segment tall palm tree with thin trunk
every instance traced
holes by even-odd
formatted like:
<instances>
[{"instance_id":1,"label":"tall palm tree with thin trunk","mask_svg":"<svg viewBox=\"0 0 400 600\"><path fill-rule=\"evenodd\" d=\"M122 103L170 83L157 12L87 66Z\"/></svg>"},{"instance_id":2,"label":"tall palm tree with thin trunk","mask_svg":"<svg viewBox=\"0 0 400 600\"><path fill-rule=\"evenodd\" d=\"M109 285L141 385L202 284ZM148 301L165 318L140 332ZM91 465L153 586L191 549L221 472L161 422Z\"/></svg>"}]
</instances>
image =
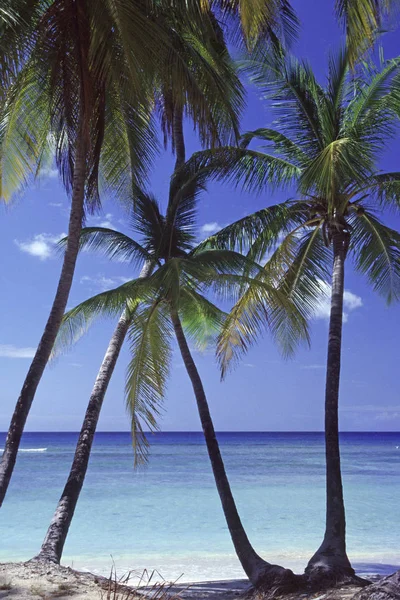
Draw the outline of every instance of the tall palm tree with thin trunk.
<instances>
[{"instance_id":1,"label":"tall palm tree with thin trunk","mask_svg":"<svg viewBox=\"0 0 400 600\"><path fill-rule=\"evenodd\" d=\"M275 128L262 128L244 135L241 148L225 148L199 153L184 167L194 172L208 171L210 177L240 182L249 190L263 191L269 186L291 187L295 199L264 209L229 226L205 242L205 247L229 248L246 247L252 259L259 260L267 254L269 258L264 270L276 275L276 285L294 302L305 317L311 317L317 302L330 279L331 303L325 394L326 514L326 526L323 542L308 564L306 572L311 580L352 577L354 573L346 552L346 527L340 459L338 415L345 265L350 256L356 269L367 277L373 288L391 302L400 298L400 234L383 223L378 213L387 206L399 207L400 201L400 172L382 173L377 168L378 161L395 131L400 110L398 94L400 59L390 60L378 71L370 67L356 76L349 74L348 53L343 52L330 60L327 87L320 86L308 65L289 58L281 62L278 69L267 60L250 67L254 80L270 98L276 115ZM223 375L233 359L238 359L266 325L263 308L251 286L231 311L219 340L218 352ZM258 138L267 150L249 149L249 143Z\"/></svg>"},{"instance_id":2,"label":"tall palm tree with thin trunk","mask_svg":"<svg viewBox=\"0 0 400 600\"><path fill-rule=\"evenodd\" d=\"M230 60L220 26L210 12L210 21L215 31L215 37L205 36L203 49L199 38L192 46L184 47L179 36L173 34L171 41L176 53L171 55L169 72L162 74L156 96L156 104L161 121L165 145L170 137L176 157L175 174L185 161L184 114L189 117L198 131L202 144L212 146L226 139L237 139L238 131L237 121L242 105L242 91L234 70L229 66ZM70 473L39 554L36 559L60 562L63 548L84 481L94 436L103 401L130 323L130 311L125 308L114 331L94 385L83 423ZM165 225L167 233L174 221L176 212L185 201L186 193L192 194L191 181L179 181L176 177L169 201L169 221ZM180 75L182 60L192 70L195 77L192 84L194 89L188 99L185 94ZM154 247L152 255L142 256L145 263L140 277L148 276L153 269L159 248ZM203 66L208 64L210 52L218 59L219 70L223 77L216 72L211 77L207 71L203 75ZM94 235L95 229L83 230L82 244L86 245L88 234ZM109 231L110 243L116 243L113 232ZM146 205L146 198L139 193L140 201Z\"/></svg>"},{"instance_id":3,"label":"tall palm tree with thin trunk","mask_svg":"<svg viewBox=\"0 0 400 600\"><path fill-rule=\"evenodd\" d=\"M168 378L171 352L171 335L175 335L192 383L214 476L225 516L238 557L246 573L254 585L274 585L281 589L297 587L300 580L290 571L264 561L252 547L239 517L227 476L201 381L187 342L187 335L199 344L204 344L217 333L226 315L204 296L208 289L215 294L240 293L253 274L260 271L259 267L236 252L221 250L198 251L194 248L196 203L198 195L204 184L204 180L190 176L186 181L181 177L172 180L167 213L163 216L155 199L144 192L136 196L136 209L132 217L133 228L141 235L141 244L120 233L97 229L87 229L83 242L86 247L99 250L116 259L129 256L143 260L145 252L157 259L154 273L146 278L139 278L116 289L98 295L84 302L66 314L59 336L59 345L68 345L76 339L96 317L105 314L118 314L122 307L129 307L130 321L127 327L132 356L127 372L126 394L128 408L131 414L133 438L137 463L146 457L147 442L143 429L154 430L157 426L157 418ZM272 328L277 328L284 319L291 325L293 336L306 336L304 320L280 291L267 278L254 283L259 289L269 315Z\"/></svg>"},{"instance_id":4,"label":"tall palm tree with thin trunk","mask_svg":"<svg viewBox=\"0 0 400 600\"><path fill-rule=\"evenodd\" d=\"M174 57L177 64L170 65L170 69L157 92L157 107L160 114L165 143L170 136L176 157L175 171L185 162L185 146L183 128L184 108L199 131L202 142L212 144L221 139L237 139L237 123L243 100L242 87L232 65L219 26L215 22L216 32L215 40L208 36L207 43L212 48L201 47L201 38L192 46L197 47L196 52L189 52L174 34L171 43L180 54ZM62 493L37 559L60 563L64 545L83 484L90 457L91 449L103 401L123 343L128 331L131 315L129 308L125 307L111 339L94 385L84 419L69 477ZM190 182L181 181L178 186L175 180L169 201L171 208L168 212L169 220L164 225L167 233L173 225L176 211L185 200L187 192L192 193ZM179 64L182 60L196 76L192 97L187 98L182 89ZM115 238L114 231L91 228L82 230L81 244L83 248L96 232L108 236L110 243L120 245L124 240ZM158 247L153 247L151 253L142 253L144 264L140 277L147 277L152 271L158 256ZM205 77L202 71L207 61L207 54L213 53L218 62L213 82L208 72ZM153 208L152 202L134 186L133 207L138 202L152 214ZM225 74L222 83L219 71ZM207 114L201 109L206 106Z\"/></svg>"},{"instance_id":5,"label":"tall palm tree with thin trunk","mask_svg":"<svg viewBox=\"0 0 400 600\"><path fill-rule=\"evenodd\" d=\"M60 278L53 304L44 332L25 380L11 422L0 467L0 505L4 499L15 463L24 426L37 388L51 352L66 305L72 282L79 245L79 238L85 211L94 211L99 205L98 181L100 177L116 196L129 199L131 184L144 179L154 153L155 141L151 115L154 109L154 95L160 80L170 80L171 68L175 73L174 88L178 89L188 108L196 107L196 123L213 122L216 131L218 114L213 114L212 93L213 85L218 85L222 105L231 106L232 92L230 86L235 78L228 54L219 48L210 13L202 9L200 19L195 5L190 9L179 2L173 7L167 2L132 3L125 0L101 2L93 0L57 0L48 4L40 3L43 9L29 47L29 56L19 71L15 83L9 92L0 134L0 181L23 179L27 165L39 169L55 153L57 164L67 190L71 192L71 209L67 244ZM235 110L227 111L224 133L237 130ZM193 80L193 63L196 67L197 87Z\"/></svg>"}]
</instances>

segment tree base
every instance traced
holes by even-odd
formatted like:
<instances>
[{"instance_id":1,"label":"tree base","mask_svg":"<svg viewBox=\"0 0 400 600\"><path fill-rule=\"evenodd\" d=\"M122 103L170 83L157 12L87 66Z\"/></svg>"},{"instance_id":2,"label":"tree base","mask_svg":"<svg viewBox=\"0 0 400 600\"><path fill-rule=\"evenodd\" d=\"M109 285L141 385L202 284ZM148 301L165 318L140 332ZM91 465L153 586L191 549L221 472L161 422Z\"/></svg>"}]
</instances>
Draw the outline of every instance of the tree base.
<instances>
[{"instance_id":1,"label":"tree base","mask_svg":"<svg viewBox=\"0 0 400 600\"><path fill-rule=\"evenodd\" d=\"M60 566L60 562L56 556L50 553L47 553L39 552L39 554L35 556L26 562L26 564L49 564L53 565Z\"/></svg>"},{"instance_id":2,"label":"tree base","mask_svg":"<svg viewBox=\"0 0 400 600\"><path fill-rule=\"evenodd\" d=\"M306 567L305 576L309 589L320 591L327 588L342 586L354 586L364 587L370 585L371 582L356 575L354 570L350 567L345 567L341 565L315 563Z\"/></svg>"},{"instance_id":3,"label":"tree base","mask_svg":"<svg viewBox=\"0 0 400 600\"><path fill-rule=\"evenodd\" d=\"M393 574L371 585L366 589L359 592L354 596L354 600L400 600L400 571L398 571Z\"/></svg>"},{"instance_id":4,"label":"tree base","mask_svg":"<svg viewBox=\"0 0 400 600\"><path fill-rule=\"evenodd\" d=\"M287 594L300 591L306 589L306 581L303 575L296 575L291 570L275 565L269 565L259 571L255 577L252 577L252 583L256 591L261 591L263 594L263 600L271 599L281 595Z\"/></svg>"}]
</instances>

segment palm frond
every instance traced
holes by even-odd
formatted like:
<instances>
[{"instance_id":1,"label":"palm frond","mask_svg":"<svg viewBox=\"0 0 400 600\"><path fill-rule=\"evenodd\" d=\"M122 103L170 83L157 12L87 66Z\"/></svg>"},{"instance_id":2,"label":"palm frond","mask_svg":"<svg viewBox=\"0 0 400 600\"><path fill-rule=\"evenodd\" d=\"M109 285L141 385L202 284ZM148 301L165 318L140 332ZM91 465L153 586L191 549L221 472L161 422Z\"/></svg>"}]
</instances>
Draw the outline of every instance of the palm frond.
<instances>
[{"instance_id":1,"label":"palm frond","mask_svg":"<svg viewBox=\"0 0 400 600\"><path fill-rule=\"evenodd\" d=\"M188 285L186 288L181 290L180 298L179 311L181 322L185 332L194 342L200 350L205 350L207 346L215 340L221 329L226 313L223 311L192 287Z\"/></svg>"},{"instance_id":2,"label":"palm frond","mask_svg":"<svg viewBox=\"0 0 400 600\"><path fill-rule=\"evenodd\" d=\"M244 133L241 137L241 147L246 149L254 139L269 142L267 148L272 146L273 150L279 155L284 157L288 160L301 167L306 165L309 161L309 157L297 143L282 133L273 129L265 128L261 128Z\"/></svg>"},{"instance_id":3,"label":"palm frond","mask_svg":"<svg viewBox=\"0 0 400 600\"><path fill-rule=\"evenodd\" d=\"M299 229L287 235L270 259L265 268L271 275L276 277L279 288L292 302L305 318L312 318L321 300L321 282L329 281L330 275L330 269L333 257L331 248L327 247L322 232L322 222L320 224L303 232Z\"/></svg>"},{"instance_id":4,"label":"palm frond","mask_svg":"<svg viewBox=\"0 0 400 600\"><path fill-rule=\"evenodd\" d=\"M64 316L56 341L53 352L53 357L58 355L77 342L88 330L95 320L101 317L110 317L120 315L125 308L129 311L133 311L140 302L144 302L148 300L154 292L154 288L151 283L150 278L140 278L126 283L114 289L103 292L92 297L86 300L67 312Z\"/></svg>"},{"instance_id":5,"label":"palm frond","mask_svg":"<svg viewBox=\"0 0 400 600\"><path fill-rule=\"evenodd\" d=\"M115 230L101 227L87 227L82 229L80 237L80 249L82 250L98 252L111 260L115 260L119 262L129 262L135 265L154 260L154 256L151 254L137 242L128 236ZM68 238L66 237L60 240L59 244L63 249L66 245Z\"/></svg>"},{"instance_id":6,"label":"palm frond","mask_svg":"<svg viewBox=\"0 0 400 600\"><path fill-rule=\"evenodd\" d=\"M397 0L336 0L335 5L336 13L340 23L342 24L346 32L347 44L349 48L349 55L352 67L369 48L371 48L379 34L383 23L395 8L397 4Z\"/></svg>"},{"instance_id":7,"label":"palm frond","mask_svg":"<svg viewBox=\"0 0 400 600\"><path fill-rule=\"evenodd\" d=\"M318 83L308 63L301 63L293 57L283 55L279 60L264 52L255 60L246 62L243 66L243 70L249 74L251 80L260 90L263 96L271 101L273 113L276 117L274 123L275 128L288 137L310 157L324 147L323 132L321 128L320 107L321 101L324 97L324 91Z\"/></svg>"},{"instance_id":8,"label":"palm frond","mask_svg":"<svg viewBox=\"0 0 400 600\"><path fill-rule=\"evenodd\" d=\"M385 207L398 209L400 206L400 172L393 172L389 173L376 174L368 178L364 183L364 184L359 191L360 193L364 192L368 194L370 198L375 199L381 205Z\"/></svg>"},{"instance_id":9,"label":"palm frond","mask_svg":"<svg viewBox=\"0 0 400 600\"><path fill-rule=\"evenodd\" d=\"M386 298L388 303L400 299L400 233L386 226L369 211L364 210L352 215L350 222L352 229L351 243L350 250L353 255L356 269L367 276L374 290Z\"/></svg>"},{"instance_id":10,"label":"palm frond","mask_svg":"<svg viewBox=\"0 0 400 600\"><path fill-rule=\"evenodd\" d=\"M299 225L308 219L310 207L307 202L289 200L285 202L257 211L223 228L218 232L202 241L193 252L195 253L208 248L229 249L244 253L250 251L249 258L257 262L263 259L266 253L275 246L280 236L286 232L290 232L293 227Z\"/></svg>"},{"instance_id":11,"label":"palm frond","mask_svg":"<svg viewBox=\"0 0 400 600\"><path fill-rule=\"evenodd\" d=\"M300 341L304 340L309 341L306 319L286 295L277 288L274 281L272 281L262 273L259 277L249 282L246 289L236 303L224 323L217 345L217 357L220 365L222 379L226 376L228 369L235 365L239 360L258 339L265 330L271 333L286 356L291 355Z\"/></svg>"},{"instance_id":12,"label":"palm frond","mask_svg":"<svg viewBox=\"0 0 400 600\"><path fill-rule=\"evenodd\" d=\"M172 329L168 312L162 304L162 300L155 299L152 303L139 305L133 316L128 332L131 354L131 359L127 368L126 383L126 403L131 419L133 445L136 465L146 462L147 458L148 443L144 429L154 433L158 428L157 419L161 412L170 370Z\"/></svg>"},{"instance_id":13,"label":"palm frond","mask_svg":"<svg viewBox=\"0 0 400 600\"><path fill-rule=\"evenodd\" d=\"M231 147L225 147L219 149L202 151L193 154L191 158L186 164L186 169L192 172L205 169L210 179L230 182L236 185L240 185L249 191L261 192L265 185L285 187L294 182L302 170L295 164L282 158L248 149Z\"/></svg>"},{"instance_id":14,"label":"palm frond","mask_svg":"<svg viewBox=\"0 0 400 600\"><path fill-rule=\"evenodd\" d=\"M340 138L329 144L322 150L301 174L299 186L303 194L310 194L315 193L325 199L330 212L335 208L335 202L341 189L347 185L357 183L361 186L370 172L374 161L363 144L349 137L350 138ZM354 161L355 154L359 160Z\"/></svg>"}]
</instances>

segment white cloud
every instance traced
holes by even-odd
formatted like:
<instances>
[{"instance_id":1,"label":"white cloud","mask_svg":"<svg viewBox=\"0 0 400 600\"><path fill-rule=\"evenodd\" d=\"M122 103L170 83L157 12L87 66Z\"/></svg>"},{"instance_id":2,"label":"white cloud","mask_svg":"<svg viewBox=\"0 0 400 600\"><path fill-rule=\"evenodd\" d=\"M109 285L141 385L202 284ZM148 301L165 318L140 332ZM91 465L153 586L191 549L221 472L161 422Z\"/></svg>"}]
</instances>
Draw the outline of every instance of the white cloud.
<instances>
[{"instance_id":1,"label":"white cloud","mask_svg":"<svg viewBox=\"0 0 400 600\"><path fill-rule=\"evenodd\" d=\"M31 240L24 241L14 240L15 243L23 253L25 252L42 260L45 260L53 256L56 244L60 241L60 239L66 236L66 234L62 233L58 235L43 233L35 235Z\"/></svg>"},{"instance_id":2,"label":"white cloud","mask_svg":"<svg viewBox=\"0 0 400 600\"><path fill-rule=\"evenodd\" d=\"M99 291L106 291L110 289L114 288L130 281L130 279L122 276L111 277L107 277L102 274L99 274L95 276L90 276L86 275L80 278L80 284L86 284L92 289Z\"/></svg>"},{"instance_id":3,"label":"white cloud","mask_svg":"<svg viewBox=\"0 0 400 600\"><path fill-rule=\"evenodd\" d=\"M13 345L8 345L0 344L0 357L11 358L33 358L37 348L25 347L20 348Z\"/></svg>"},{"instance_id":4,"label":"white cloud","mask_svg":"<svg viewBox=\"0 0 400 600\"><path fill-rule=\"evenodd\" d=\"M330 307L331 285L320 280L321 297L319 302L315 309L314 314L314 319L329 319L330 315ZM343 322L347 322L348 320L349 313L363 305L362 298L349 290L345 290L343 300L344 311L343 312Z\"/></svg>"},{"instance_id":5,"label":"white cloud","mask_svg":"<svg viewBox=\"0 0 400 600\"><path fill-rule=\"evenodd\" d=\"M55 202L48 202L49 206L55 207L59 208L63 206L63 205L60 201L59 203Z\"/></svg>"},{"instance_id":6,"label":"white cloud","mask_svg":"<svg viewBox=\"0 0 400 600\"><path fill-rule=\"evenodd\" d=\"M200 233L203 235L208 236L212 235L221 229L222 227L223 226L216 222L209 222L211 223L206 223L202 226L200 228Z\"/></svg>"},{"instance_id":7,"label":"white cloud","mask_svg":"<svg viewBox=\"0 0 400 600\"><path fill-rule=\"evenodd\" d=\"M40 173L40 177L45 178L49 178L53 179L57 177L59 173L57 169L48 167L46 168L41 169Z\"/></svg>"},{"instance_id":8,"label":"white cloud","mask_svg":"<svg viewBox=\"0 0 400 600\"><path fill-rule=\"evenodd\" d=\"M326 367L326 365L320 364L311 364L307 365L303 365L300 367L301 369L310 370L316 370L325 369Z\"/></svg>"},{"instance_id":9,"label":"white cloud","mask_svg":"<svg viewBox=\"0 0 400 600\"><path fill-rule=\"evenodd\" d=\"M363 304L361 297L355 294L348 290L344 290L344 305L345 309L351 311L361 307Z\"/></svg>"},{"instance_id":10,"label":"white cloud","mask_svg":"<svg viewBox=\"0 0 400 600\"><path fill-rule=\"evenodd\" d=\"M100 216L94 217L95 222L96 220L96 225L94 226L101 227L111 229L116 229L116 228L112 221L113 217L113 213L107 213L104 217L104 218Z\"/></svg>"}]
</instances>

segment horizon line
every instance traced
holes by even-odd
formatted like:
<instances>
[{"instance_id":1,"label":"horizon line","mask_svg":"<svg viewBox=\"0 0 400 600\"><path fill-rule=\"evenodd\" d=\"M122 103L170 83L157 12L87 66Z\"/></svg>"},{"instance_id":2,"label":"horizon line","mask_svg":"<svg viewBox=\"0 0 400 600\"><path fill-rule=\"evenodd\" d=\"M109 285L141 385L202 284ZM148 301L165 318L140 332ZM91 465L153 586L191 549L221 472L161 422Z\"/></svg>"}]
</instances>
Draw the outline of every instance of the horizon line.
<instances>
[{"instance_id":1,"label":"horizon line","mask_svg":"<svg viewBox=\"0 0 400 600\"><path fill-rule=\"evenodd\" d=\"M319 433L324 434L324 430L245 430L220 430L215 433L243 434L252 433L273 433L282 434L286 433L297 434L312 434ZM143 432L150 435L165 434L175 434L198 433L203 434L202 430L168 430L166 431L159 431L153 432L147 431ZM79 434L81 430L44 430L40 431L28 430L23 433L30 433L39 434L41 433L56 434L60 433L65 434ZM400 434L400 430L343 430L338 433L393 433ZM118 434L125 433L131 434L131 430L101 430L94 433L106 433L110 434L114 433ZM0 434L7 434L7 431L0 431Z\"/></svg>"}]
</instances>

